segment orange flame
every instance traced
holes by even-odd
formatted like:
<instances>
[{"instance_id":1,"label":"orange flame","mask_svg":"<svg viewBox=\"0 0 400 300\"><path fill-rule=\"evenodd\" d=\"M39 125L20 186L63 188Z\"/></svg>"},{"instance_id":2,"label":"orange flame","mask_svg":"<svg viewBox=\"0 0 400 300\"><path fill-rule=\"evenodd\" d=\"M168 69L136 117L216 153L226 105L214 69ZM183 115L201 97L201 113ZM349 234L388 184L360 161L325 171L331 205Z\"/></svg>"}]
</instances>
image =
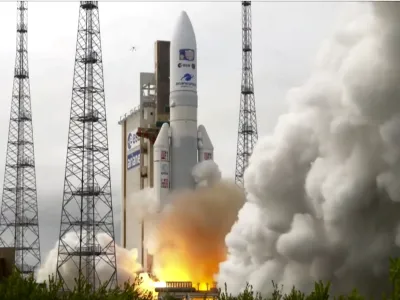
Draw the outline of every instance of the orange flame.
<instances>
[{"instance_id":1,"label":"orange flame","mask_svg":"<svg viewBox=\"0 0 400 300\"><path fill-rule=\"evenodd\" d=\"M236 220L238 212L244 202L244 194L236 185L222 182L210 187L203 187L196 190L181 193L174 197L171 207L163 212L159 221L156 232L156 239L158 246L154 255L154 267L153 271L161 281L191 281L194 287L199 290L208 290L213 287L214 277L218 272L219 265L226 257L225 237Z\"/></svg>"}]
</instances>

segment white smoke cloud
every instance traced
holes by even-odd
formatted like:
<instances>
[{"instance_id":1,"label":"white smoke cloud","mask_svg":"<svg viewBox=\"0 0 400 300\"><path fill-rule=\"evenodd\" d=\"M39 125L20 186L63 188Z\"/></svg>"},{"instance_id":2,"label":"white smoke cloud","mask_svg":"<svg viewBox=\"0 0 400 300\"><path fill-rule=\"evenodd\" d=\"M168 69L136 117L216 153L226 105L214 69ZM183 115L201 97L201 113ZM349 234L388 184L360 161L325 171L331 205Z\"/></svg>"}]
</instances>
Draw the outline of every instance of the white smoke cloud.
<instances>
[{"instance_id":1,"label":"white smoke cloud","mask_svg":"<svg viewBox=\"0 0 400 300\"><path fill-rule=\"evenodd\" d=\"M273 135L260 140L255 149L245 176L246 202L239 214L239 219L225 239L229 253L226 261L220 264L220 272L217 278L220 286L226 283L230 292L235 294L241 291L248 281L257 290L268 296L272 289L271 280L283 285L286 292L294 286L308 293L316 280L332 280L334 293L348 292L355 287L360 288L361 292L380 296L381 291L387 287L388 258L399 254L400 188L400 91L400 4L382 2L373 4L359 3L351 13L342 18L342 25L331 38L325 42L318 56L315 69L311 77L302 87L291 90L288 94L290 109L288 113L280 117Z\"/></svg>"},{"instance_id":2,"label":"white smoke cloud","mask_svg":"<svg viewBox=\"0 0 400 300\"><path fill-rule=\"evenodd\" d=\"M192 171L192 175L195 181L197 186L211 186L221 180L221 174L220 170L218 166L214 161L210 160L205 160L195 165Z\"/></svg>"},{"instance_id":3,"label":"white smoke cloud","mask_svg":"<svg viewBox=\"0 0 400 300\"><path fill-rule=\"evenodd\" d=\"M149 219L153 217L159 211L160 205L157 199L155 194L155 190L148 187L131 194L128 198L126 202L132 203L131 209L126 213L131 216L132 216L139 221Z\"/></svg>"},{"instance_id":4,"label":"white smoke cloud","mask_svg":"<svg viewBox=\"0 0 400 300\"><path fill-rule=\"evenodd\" d=\"M158 222L168 214L168 209L173 210L173 205L165 207L165 211L159 212L159 204L155 196L154 189L150 188L146 188L129 196L129 200L132 204L126 214L133 217L137 220L146 220L146 235L145 242L150 252L157 246L156 235L156 226ZM143 272L143 267L138 261L138 251L136 248L129 250L115 245L117 264L118 280L118 284L122 286L124 282L128 281L133 282L138 273ZM220 180L221 176L218 165L214 162L209 162L205 161L196 165L193 170L193 173L197 183L209 186L215 184ZM49 253L41 267L36 274L37 281L40 282L48 281L49 277L55 276L57 264L58 246L58 241ZM74 286L74 280L78 275L76 266L77 260L73 261L71 260L63 265L60 271L66 283L69 287ZM101 262L97 266L97 271L101 280L104 281L110 278L113 270L108 264ZM78 236L73 232L68 232L64 238L64 240L69 246L73 248L79 244ZM99 233L97 239L102 247L104 247L109 244L111 240L109 236L103 233ZM141 277L145 287L150 287L150 279L147 274L141 273ZM182 197L183 192L175 191L171 197ZM196 199L195 193L188 201ZM204 190L197 198L204 197ZM83 238L87 232L83 232ZM235 200L232 205L236 205ZM216 202L215 206L219 205Z\"/></svg>"},{"instance_id":5,"label":"white smoke cloud","mask_svg":"<svg viewBox=\"0 0 400 300\"><path fill-rule=\"evenodd\" d=\"M137 261L138 254L136 249L128 250L120 247L116 245L115 247L118 270L118 284L122 285L124 282L128 281L133 282L136 276L136 272L140 272L142 270L142 266ZM49 253L45 261L41 266L37 273L37 281L40 282L48 281L49 277L55 276L57 264L58 241L54 248ZM78 262L77 259L73 260L71 259L61 266L60 272L68 287L71 287L75 285L74 279L78 277L77 266ZM109 279L113 271L109 264L100 260L96 266L96 270L99 275L100 280L104 282ZM65 235L64 240L71 248L76 247L79 243L78 235L73 232L70 232ZM111 242L111 238L106 233L99 233L97 239L101 247L105 247ZM83 239L86 235L86 232L82 232Z\"/></svg>"}]
</instances>

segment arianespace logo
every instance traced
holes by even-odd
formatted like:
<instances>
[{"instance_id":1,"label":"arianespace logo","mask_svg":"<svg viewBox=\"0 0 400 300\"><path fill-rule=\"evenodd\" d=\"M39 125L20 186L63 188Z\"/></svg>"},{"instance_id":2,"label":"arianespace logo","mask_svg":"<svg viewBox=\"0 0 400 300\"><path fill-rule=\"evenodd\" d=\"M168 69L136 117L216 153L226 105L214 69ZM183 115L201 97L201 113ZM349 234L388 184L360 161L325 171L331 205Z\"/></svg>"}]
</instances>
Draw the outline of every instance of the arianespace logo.
<instances>
[{"instance_id":1,"label":"arianespace logo","mask_svg":"<svg viewBox=\"0 0 400 300\"><path fill-rule=\"evenodd\" d=\"M187 87L196 87L196 83L192 82L192 80L194 77L194 75L189 73L185 73L181 78L181 81L176 83L176 86Z\"/></svg>"},{"instance_id":2,"label":"arianespace logo","mask_svg":"<svg viewBox=\"0 0 400 300\"><path fill-rule=\"evenodd\" d=\"M182 76L181 81L185 81L187 82L191 81L194 77L195 76L189 73L186 73Z\"/></svg>"}]
</instances>

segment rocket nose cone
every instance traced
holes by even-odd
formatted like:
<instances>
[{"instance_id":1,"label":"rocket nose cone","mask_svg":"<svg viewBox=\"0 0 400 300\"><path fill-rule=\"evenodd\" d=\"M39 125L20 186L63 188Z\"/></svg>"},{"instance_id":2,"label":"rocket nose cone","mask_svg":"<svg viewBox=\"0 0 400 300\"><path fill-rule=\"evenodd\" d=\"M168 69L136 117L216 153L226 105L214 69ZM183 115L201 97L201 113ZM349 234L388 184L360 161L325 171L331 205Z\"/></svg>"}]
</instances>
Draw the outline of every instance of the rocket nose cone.
<instances>
[{"instance_id":1,"label":"rocket nose cone","mask_svg":"<svg viewBox=\"0 0 400 300\"><path fill-rule=\"evenodd\" d=\"M161 127L161 128L154 144L154 147L157 148L168 146L168 135L169 127L168 123L164 123Z\"/></svg>"},{"instance_id":2,"label":"rocket nose cone","mask_svg":"<svg viewBox=\"0 0 400 300\"><path fill-rule=\"evenodd\" d=\"M181 11L180 17L179 18L182 24L183 23L189 25L189 23L191 27L191 22L189 17L186 11Z\"/></svg>"},{"instance_id":3,"label":"rocket nose cone","mask_svg":"<svg viewBox=\"0 0 400 300\"><path fill-rule=\"evenodd\" d=\"M180 18L183 19L181 18L185 18L189 20L189 18L186 12L187 11L182 10L180 14Z\"/></svg>"},{"instance_id":4,"label":"rocket nose cone","mask_svg":"<svg viewBox=\"0 0 400 300\"><path fill-rule=\"evenodd\" d=\"M195 36L193 27L189 17L186 11L181 11L177 24L174 31L173 40L181 39L190 40L195 40Z\"/></svg>"}]
</instances>

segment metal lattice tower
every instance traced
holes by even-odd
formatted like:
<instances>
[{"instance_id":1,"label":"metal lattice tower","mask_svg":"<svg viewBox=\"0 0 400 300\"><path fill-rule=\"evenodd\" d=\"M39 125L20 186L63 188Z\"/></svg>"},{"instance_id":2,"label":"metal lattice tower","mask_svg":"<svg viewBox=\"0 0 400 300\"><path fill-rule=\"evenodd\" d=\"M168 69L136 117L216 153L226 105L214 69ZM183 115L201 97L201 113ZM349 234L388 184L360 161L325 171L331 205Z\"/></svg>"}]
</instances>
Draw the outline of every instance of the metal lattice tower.
<instances>
[{"instance_id":1,"label":"metal lattice tower","mask_svg":"<svg viewBox=\"0 0 400 300\"><path fill-rule=\"evenodd\" d=\"M112 200L105 98L104 92L103 71L98 1L81 1L80 6L72 96L63 198L58 253L56 277L62 281L64 290L72 290L75 283L67 280L72 276L63 273L63 268L74 269L77 277L84 278L91 284L93 290L98 288L100 284L108 284L108 287L115 287L117 278ZM111 272L108 278L100 277L97 269L99 264L107 265ZM108 238L98 237L99 232L105 234Z\"/></svg>"},{"instance_id":2,"label":"metal lattice tower","mask_svg":"<svg viewBox=\"0 0 400 300\"><path fill-rule=\"evenodd\" d=\"M40 250L38 215L33 133L29 76L27 38L27 2L20 0L17 4L17 32L16 55L11 108L4 179L0 220L0 247L15 247L15 263L18 270L24 275L31 274L41 263Z\"/></svg>"},{"instance_id":3,"label":"metal lattice tower","mask_svg":"<svg viewBox=\"0 0 400 300\"><path fill-rule=\"evenodd\" d=\"M256 112L254 93L253 75L252 68L252 40L251 17L251 1L242 1L242 71L241 92L238 135L236 160L235 181L237 185L243 187L244 181L244 172L248 164L249 158L258 139Z\"/></svg>"}]
</instances>

